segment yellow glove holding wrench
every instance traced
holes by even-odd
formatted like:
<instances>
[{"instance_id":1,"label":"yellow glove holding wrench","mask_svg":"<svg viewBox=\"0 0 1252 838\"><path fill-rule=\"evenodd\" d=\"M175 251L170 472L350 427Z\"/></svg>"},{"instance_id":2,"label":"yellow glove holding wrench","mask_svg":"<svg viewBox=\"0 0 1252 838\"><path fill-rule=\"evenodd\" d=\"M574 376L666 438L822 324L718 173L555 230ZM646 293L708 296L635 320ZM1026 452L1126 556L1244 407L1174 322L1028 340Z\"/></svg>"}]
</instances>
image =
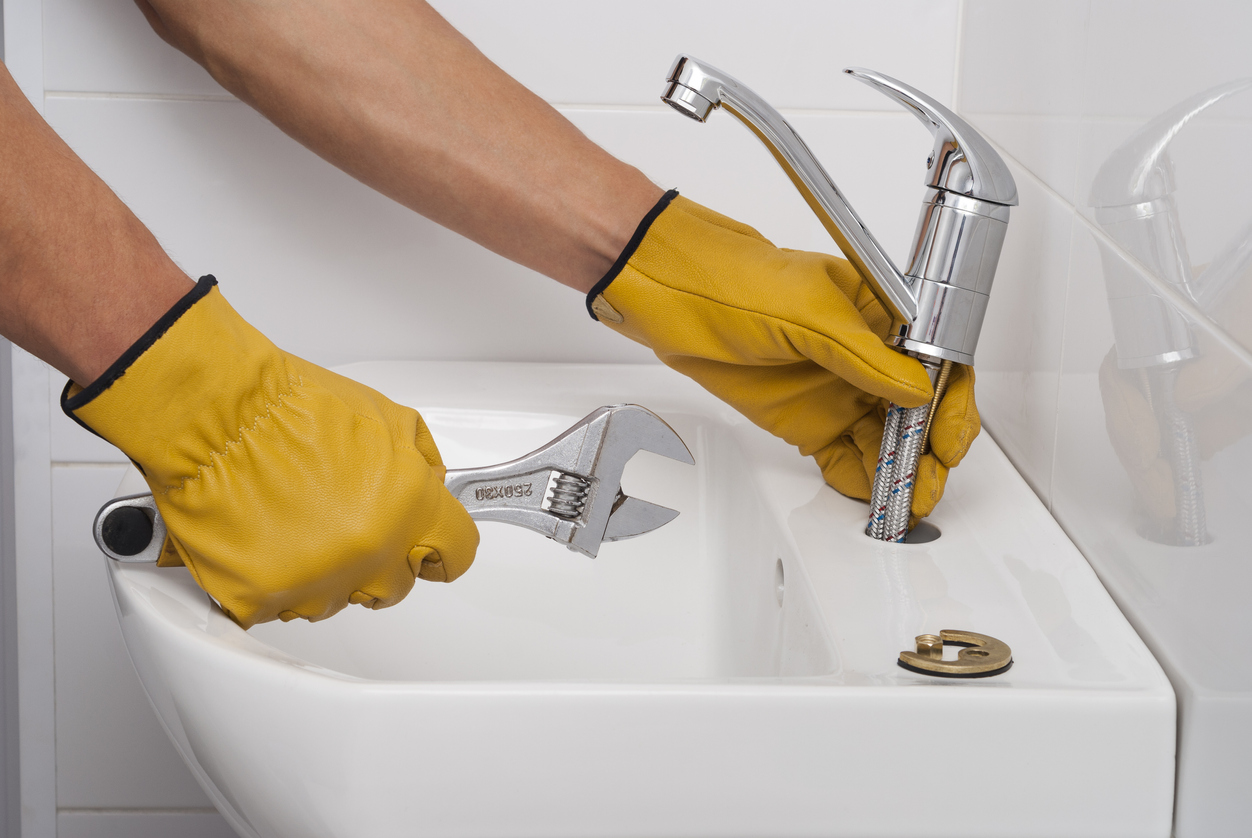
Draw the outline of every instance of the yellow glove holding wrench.
<instances>
[{"instance_id":1,"label":"yellow glove holding wrench","mask_svg":"<svg viewBox=\"0 0 1252 838\"><path fill-rule=\"evenodd\" d=\"M689 376L757 424L815 458L828 484L847 496L868 500L882 437L886 400L908 408L928 402L933 392L922 364L884 345L890 319L851 263L822 254L778 249L753 229L670 192L649 212L613 268L587 295L591 315L616 331L652 349L665 364ZM973 370L957 365L930 428L931 451L920 460L912 511L917 517L928 515L940 499L949 469L960 462L981 427L973 395Z\"/></svg>"},{"instance_id":2,"label":"yellow glove holding wrench","mask_svg":"<svg viewBox=\"0 0 1252 838\"><path fill-rule=\"evenodd\" d=\"M103 376L84 390L70 383L61 400L66 413L124 451L142 469L169 531L159 565L185 564L203 589L243 628L274 619L325 619L351 603L377 609L397 603L411 590L415 578L451 582L469 568L478 544L478 530L467 512L444 487L445 467L421 416L367 387L283 352L244 320L225 302L212 277L205 277Z\"/></svg>"}]
</instances>

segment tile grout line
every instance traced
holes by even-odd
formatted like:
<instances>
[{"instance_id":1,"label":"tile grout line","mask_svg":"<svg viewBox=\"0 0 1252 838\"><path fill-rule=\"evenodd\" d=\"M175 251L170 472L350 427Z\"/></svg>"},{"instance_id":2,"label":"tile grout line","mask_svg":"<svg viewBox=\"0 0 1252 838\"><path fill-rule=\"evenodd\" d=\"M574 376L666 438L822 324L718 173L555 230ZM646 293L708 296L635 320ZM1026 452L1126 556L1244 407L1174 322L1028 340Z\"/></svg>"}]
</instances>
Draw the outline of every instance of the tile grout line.
<instances>
[{"instance_id":1,"label":"tile grout line","mask_svg":"<svg viewBox=\"0 0 1252 838\"><path fill-rule=\"evenodd\" d=\"M1068 318L1064 315L1068 310L1068 299L1073 283L1072 268L1073 264L1075 223L1074 213L1070 212L1070 227L1067 237L1068 252L1065 273L1065 289L1062 298L1061 332L1058 350L1058 372L1055 390L1055 403L1057 407L1054 417L1051 461L1049 467L1046 507L1055 520L1055 481L1058 463L1061 394L1064 374L1066 338L1068 333Z\"/></svg>"},{"instance_id":2,"label":"tile grout line","mask_svg":"<svg viewBox=\"0 0 1252 838\"><path fill-rule=\"evenodd\" d=\"M181 102L237 102L242 104L242 100L228 93L180 94L56 90L45 92L46 99L70 99ZM662 104L549 102L552 107L564 111L597 111L655 113L670 114L670 109ZM780 114L798 116L831 116L865 118L885 117L896 119L907 115L892 109L786 108L779 108Z\"/></svg>"},{"instance_id":3,"label":"tile grout line","mask_svg":"<svg viewBox=\"0 0 1252 838\"><path fill-rule=\"evenodd\" d=\"M88 91L49 90L45 92L45 99L76 99L174 101L192 102L196 101L237 102L242 101L230 93L178 93L170 94L156 93Z\"/></svg>"},{"instance_id":4,"label":"tile grout line","mask_svg":"<svg viewBox=\"0 0 1252 838\"><path fill-rule=\"evenodd\" d=\"M960 84L963 58L964 38L964 29L966 6L966 0L957 0L956 28L952 88L952 109L955 113L960 114Z\"/></svg>"},{"instance_id":5,"label":"tile grout line","mask_svg":"<svg viewBox=\"0 0 1252 838\"><path fill-rule=\"evenodd\" d=\"M209 814L220 815L217 809L210 807L176 807L168 808L119 807L115 808L95 807L58 807L58 813L111 814L161 814L165 815L176 814Z\"/></svg>"},{"instance_id":6,"label":"tile grout line","mask_svg":"<svg viewBox=\"0 0 1252 838\"><path fill-rule=\"evenodd\" d=\"M118 460L114 461L69 461L53 460L50 465L54 469L66 469L87 468L94 469L128 467L132 465L127 461Z\"/></svg>"}]
</instances>

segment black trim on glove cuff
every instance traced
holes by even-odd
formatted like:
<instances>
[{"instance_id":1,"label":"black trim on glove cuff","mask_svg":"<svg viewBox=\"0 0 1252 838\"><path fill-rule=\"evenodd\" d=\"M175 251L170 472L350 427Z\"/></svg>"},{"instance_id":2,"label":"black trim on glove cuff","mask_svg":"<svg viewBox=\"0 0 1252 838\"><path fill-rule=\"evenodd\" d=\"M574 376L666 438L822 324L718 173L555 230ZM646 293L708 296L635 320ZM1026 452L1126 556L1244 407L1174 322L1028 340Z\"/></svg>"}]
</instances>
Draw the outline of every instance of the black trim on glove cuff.
<instances>
[{"instance_id":1,"label":"black trim on glove cuff","mask_svg":"<svg viewBox=\"0 0 1252 838\"><path fill-rule=\"evenodd\" d=\"M645 216L638 226L625 248L610 269L589 291L586 298L587 311L593 320L600 320L592 308L592 303L612 282L620 273L639 246L652 224L678 194L677 189L671 189L665 193L657 203Z\"/></svg>"},{"instance_id":2,"label":"black trim on glove cuff","mask_svg":"<svg viewBox=\"0 0 1252 838\"><path fill-rule=\"evenodd\" d=\"M218 281L211 275L202 276L193 289L186 294L129 348L98 378L71 398L68 394L75 382L68 381L62 393L60 402L63 412L80 425L93 433L97 433L72 412L87 404L110 387L148 349L195 303L208 294Z\"/></svg>"}]
</instances>

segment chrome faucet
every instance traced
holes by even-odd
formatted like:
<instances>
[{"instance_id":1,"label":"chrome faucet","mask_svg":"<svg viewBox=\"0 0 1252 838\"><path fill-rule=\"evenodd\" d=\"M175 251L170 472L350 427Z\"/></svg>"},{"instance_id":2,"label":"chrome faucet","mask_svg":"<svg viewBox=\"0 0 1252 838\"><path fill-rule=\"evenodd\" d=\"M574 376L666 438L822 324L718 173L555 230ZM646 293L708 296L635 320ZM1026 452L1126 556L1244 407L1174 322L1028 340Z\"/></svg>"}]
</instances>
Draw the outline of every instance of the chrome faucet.
<instances>
[{"instance_id":1,"label":"chrome faucet","mask_svg":"<svg viewBox=\"0 0 1252 838\"><path fill-rule=\"evenodd\" d=\"M1017 204L1016 184L1000 155L964 120L920 91L882 74L856 67L843 71L896 100L929 128L936 142L927 162L928 182L907 270L901 273L796 132L770 104L728 74L687 55L679 55L670 71L663 101L685 115L703 123L714 109L721 106L740 120L764 143L849 260L854 264L895 320L889 339L893 345L911 355L972 364L994 274L1007 227L1010 207Z\"/></svg>"},{"instance_id":2,"label":"chrome faucet","mask_svg":"<svg viewBox=\"0 0 1252 838\"><path fill-rule=\"evenodd\" d=\"M937 391L932 404L908 410L892 405L886 416L883 445L873 491L868 534L877 539L899 541L906 537L917 460L927 440L929 418L940 398L951 363L972 364L1012 206L1017 204L1016 184L1000 155L964 120L925 94L882 73L851 67L843 71L897 101L923 123L934 136L934 147L926 163L928 179L908 267L901 273L798 134L774 108L731 75L687 55L678 56L671 68L662 100L686 116L704 123L713 110L722 106L741 121L765 144L845 255L864 278L894 320L887 341L925 364Z\"/></svg>"}]
</instances>

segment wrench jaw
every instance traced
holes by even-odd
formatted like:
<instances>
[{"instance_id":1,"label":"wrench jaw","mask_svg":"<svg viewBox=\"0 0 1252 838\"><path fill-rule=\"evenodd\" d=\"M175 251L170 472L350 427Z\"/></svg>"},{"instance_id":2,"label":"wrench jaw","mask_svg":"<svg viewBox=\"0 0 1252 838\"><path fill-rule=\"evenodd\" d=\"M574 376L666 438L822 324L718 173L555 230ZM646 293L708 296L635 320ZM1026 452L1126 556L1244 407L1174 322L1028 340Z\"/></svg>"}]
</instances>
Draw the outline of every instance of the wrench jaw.
<instances>
[{"instance_id":1,"label":"wrench jaw","mask_svg":"<svg viewBox=\"0 0 1252 838\"><path fill-rule=\"evenodd\" d=\"M619 541L643 535L668 523L679 515L678 511L664 507L624 495L620 489L603 538L605 542Z\"/></svg>"},{"instance_id":2,"label":"wrench jaw","mask_svg":"<svg viewBox=\"0 0 1252 838\"><path fill-rule=\"evenodd\" d=\"M642 535L673 520L679 512L623 495L619 486L626 463L642 449L689 464L695 464L691 454L676 432L653 412L636 405L613 405L598 408L544 447L514 461L482 469L450 470L444 483L476 520L493 520L523 526L544 535L587 557L595 558L602 543Z\"/></svg>"},{"instance_id":3,"label":"wrench jaw","mask_svg":"<svg viewBox=\"0 0 1252 838\"><path fill-rule=\"evenodd\" d=\"M597 430L594 462L587 474L594 479L593 493L588 497L585 525L573 533L568 547L590 557L595 557L602 542L620 540L642 534L662 525L678 515L676 511L625 496L619 487L626 463L643 449L694 466L694 459L677 433L656 414L638 405L623 404L600 408L587 418Z\"/></svg>"}]
</instances>

